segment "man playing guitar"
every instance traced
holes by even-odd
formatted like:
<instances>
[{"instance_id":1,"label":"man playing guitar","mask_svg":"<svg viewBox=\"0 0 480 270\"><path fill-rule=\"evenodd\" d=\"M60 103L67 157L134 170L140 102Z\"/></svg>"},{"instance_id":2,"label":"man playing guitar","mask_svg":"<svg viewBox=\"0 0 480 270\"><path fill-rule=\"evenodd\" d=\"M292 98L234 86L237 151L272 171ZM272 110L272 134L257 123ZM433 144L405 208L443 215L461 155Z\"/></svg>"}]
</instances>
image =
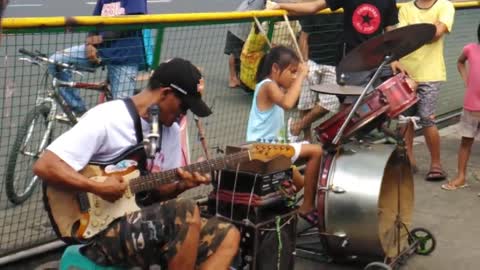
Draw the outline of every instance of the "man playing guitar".
<instances>
[{"instance_id":1,"label":"man playing guitar","mask_svg":"<svg viewBox=\"0 0 480 270\"><path fill-rule=\"evenodd\" d=\"M74 127L53 142L34 165L34 172L50 186L83 193L90 193L109 203L122 200L130 190L125 178L115 173L121 171L135 161L122 162L104 167L104 181L96 182L79 172L93 161L106 162L121 155L126 150L143 141L142 136L150 132L150 124L146 121L149 117L149 108L153 105L158 105L159 139L159 146L152 166L163 171L180 167L181 157L179 127L176 121L190 110L200 117L208 116L212 112L202 100L199 87L201 76L200 71L188 61L177 58L161 64L154 72L146 89L127 100L116 100L99 105L87 112ZM123 216L105 224L106 228L88 238L88 243L81 249L81 253L98 264L105 265L146 267L153 264L167 265L169 269L227 269L236 253L238 248L240 237L238 230L231 225L214 218L209 220L201 219L199 211L194 201L183 199L167 200L192 187L209 183L210 175L178 169L174 176L181 181L161 185L149 192L155 203L134 212L125 211ZM90 201L92 208L99 200ZM97 213L90 213L93 219ZM58 207L57 203L50 208Z\"/></svg>"}]
</instances>

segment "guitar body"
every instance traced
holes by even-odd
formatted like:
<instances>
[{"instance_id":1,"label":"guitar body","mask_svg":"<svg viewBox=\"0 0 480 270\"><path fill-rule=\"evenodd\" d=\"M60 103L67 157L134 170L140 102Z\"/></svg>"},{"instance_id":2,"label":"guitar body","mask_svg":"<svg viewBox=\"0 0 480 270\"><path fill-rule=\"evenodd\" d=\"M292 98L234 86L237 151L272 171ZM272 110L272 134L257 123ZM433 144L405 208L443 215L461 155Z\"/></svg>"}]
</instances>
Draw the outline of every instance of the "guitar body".
<instances>
[{"instance_id":1,"label":"guitar body","mask_svg":"<svg viewBox=\"0 0 480 270\"><path fill-rule=\"evenodd\" d=\"M45 190L46 198L50 207L51 219L52 223L56 224L59 235L63 238L75 238L86 239L90 238L106 228L112 222L117 218L124 216L125 214L140 210L135 201L135 195L127 190L123 196L113 203L104 200L92 193L86 193L90 207L87 211L81 211L78 199L78 192L73 192L52 186L48 186ZM89 175L83 171L102 173L101 167L88 165L82 172L85 176L89 176L91 180L101 182L105 180L107 176ZM126 182L139 176L139 170L135 170L123 176Z\"/></svg>"},{"instance_id":2,"label":"guitar body","mask_svg":"<svg viewBox=\"0 0 480 270\"><path fill-rule=\"evenodd\" d=\"M75 191L43 183L43 196L44 204L52 225L58 237L68 243L74 243L92 237L107 227L115 219L128 213L136 211L140 209L137 205L135 199L135 195L128 189L121 199L111 203L102 199L94 194ZM143 147L139 146L135 146L124 153L118 158L114 160L101 163L97 162L87 166L79 172L94 181L102 182L106 179L108 175L117 174L122 175L124 179L128 184L130 180L139 176L141 172L134 166L128 166L128 164L138 164L141 159Z\"/></svg>"}]
</instances>

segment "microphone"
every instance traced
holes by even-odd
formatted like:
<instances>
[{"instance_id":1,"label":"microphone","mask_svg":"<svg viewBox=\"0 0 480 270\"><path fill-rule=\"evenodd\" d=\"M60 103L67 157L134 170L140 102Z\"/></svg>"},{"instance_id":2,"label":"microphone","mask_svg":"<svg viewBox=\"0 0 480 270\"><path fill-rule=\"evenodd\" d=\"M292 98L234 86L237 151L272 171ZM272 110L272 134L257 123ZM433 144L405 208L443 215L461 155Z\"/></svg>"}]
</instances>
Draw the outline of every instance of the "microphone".
<instances>
[{"instance_id":1,"label":"microphone","mask_svg":"<svg viewBox=\"0 0 480 270\"><path fill-rule=\"evenodd\" d=\"M160 135L159 134L159 118L158 120L159 113L159 109L158 105L152 105L148 110L150 122L151 124L151 132L147 135L147 139L144 139L144 147L148 158L152 159L154 158L160 143L159 140Z\"/></svg>"}]
</instances>

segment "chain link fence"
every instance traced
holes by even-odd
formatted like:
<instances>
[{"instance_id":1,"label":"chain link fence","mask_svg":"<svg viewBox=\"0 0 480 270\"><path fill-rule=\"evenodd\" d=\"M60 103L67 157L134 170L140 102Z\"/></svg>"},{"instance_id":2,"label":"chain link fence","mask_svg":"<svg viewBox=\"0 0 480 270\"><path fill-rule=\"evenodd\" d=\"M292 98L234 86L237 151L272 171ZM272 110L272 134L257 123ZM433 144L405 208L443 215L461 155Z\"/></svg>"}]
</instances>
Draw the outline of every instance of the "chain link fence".
<instances>
[{"instance_id":1,"label":"chain link fence","mask_svg":"<svg viewBox=\"0 0 480 270\"><path fill-rule=\"evenodd\" d=\"M266 30L274 43L293 46L289 29L277 23L276 30L272 23L282 21L281 12L249 12L241 14L232 13L195 16L191 15L173 16L166 15L134 16L127 21L90 18L94 21L70 20L65 23L40 19L32 22L20 19L6 20L0 51L0 84L3 90L0 94L0 246L0 257L56 239L43 207L40 180L33 184L31 193L24 202L12 203L7 193L8 182L16 182L10 189L24 190L34 177L30 167L38 155L37 151L42 140L50 141L70 128L59 105L54 102L50 104L47 112L39 106L49 95L52 79L46 71L47 67L23 61L19 49L42 53L48 57L61 50L77 45L84 44L87 33L91 31L115 31L128 29L134 33L145 33L139 30L150 29L153 47L150 52L153 59L152 66L173 57L182 57L190 60L202 70L206 85L206 101L215 113L201 122L204 127L208 149L212 156L220 155L226 145L238 145L245 142L247 120L252 101L252 90L240 87L228 88L229 68L229 56L224 53L227 32L243 23L248 29L252 26L253 16L270 23ZM456 71L456 60L464 44L475 41L479 8L457 10L453 32L447 37L445 54L448 70L448 82L443 86L438 114L446 114L461 109L463 100L463 85ZM304 17L299 27L309 34L309 58L323 64L335 65L337 60L335 55L341 43L343 14L322 14L308 18ZM192 162L204 154L193 118L189 113L187 138L190 158ZM73 79L83 82L98 83L106 80L109 67L97 67L94 73L82 72L82 76L75 75ZM79 94L88 109L104 99L98 91L80 89ZM140 89L146 86L149 70L144 70L135 77L135 88ZM188 197L202 198L210 191L208 186L183 194ZM298 117L298 111L289 112L288 117ZM23 144L27 137L32 144L27 147ZM35 132L32 133L32 116L35 121ZM51 136L42 136L50 128ZM56 113L49 113L56 104ZM297 29L297 38L303 34ZM295 25L296 18L290 18ZM136 36L122 38L140 38Z\"/></svg>"}]
</instances>

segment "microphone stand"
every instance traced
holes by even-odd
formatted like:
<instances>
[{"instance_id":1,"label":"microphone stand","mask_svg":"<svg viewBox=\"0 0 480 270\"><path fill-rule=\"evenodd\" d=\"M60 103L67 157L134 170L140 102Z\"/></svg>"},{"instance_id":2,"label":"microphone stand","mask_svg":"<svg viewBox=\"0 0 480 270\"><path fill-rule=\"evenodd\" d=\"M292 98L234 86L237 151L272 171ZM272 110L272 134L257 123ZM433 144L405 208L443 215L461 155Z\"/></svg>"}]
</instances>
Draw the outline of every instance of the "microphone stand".
<instances>
[{"instance_id":1,"label":"microphone stand","mask_svg":"<svg viewBox=\"0 0 480 270\"><path fill-rule=\"evenodd\" d=\"M355 103L353 107L349 113L345 121L337 133L332 142L333 145L337 145L343 134L345 129L347 126L349 122L358 108L365 95L366 95L368 90L376 80L380 74L381 71L384 66L391 62L392 58L391 56L387 55L386 54L383 61L374 74L368 83Z\"/></svg>"}]
</instances>

